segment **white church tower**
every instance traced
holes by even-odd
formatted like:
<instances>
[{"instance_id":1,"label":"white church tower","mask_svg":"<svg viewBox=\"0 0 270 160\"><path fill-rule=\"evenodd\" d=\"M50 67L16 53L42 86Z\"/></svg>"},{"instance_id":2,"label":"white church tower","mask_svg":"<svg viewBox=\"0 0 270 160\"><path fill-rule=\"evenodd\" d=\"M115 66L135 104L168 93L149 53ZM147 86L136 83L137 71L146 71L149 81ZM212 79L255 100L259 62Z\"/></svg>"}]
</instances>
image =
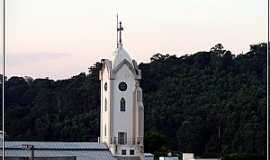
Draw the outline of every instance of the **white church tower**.
<instances>
[{"instance_id":1,"label":"white church tower","mask_svg":"<svg viewBox=\"0 0 270 160\"><path fill-rule=\"evenodd\" d=\"M136 61L132 59L123 47L121 34L123 30L121 22L117 21L117 47L112 61L105 59L102 60L102 68L99 75L101 82L101 103L100 139L100 143L106 143L113 155L118 159L143 159L144 151L143 139L144 133L144 108L142 98L142 90L140 87L141 72L137 65Z\"/></svg>"}]
</instances>

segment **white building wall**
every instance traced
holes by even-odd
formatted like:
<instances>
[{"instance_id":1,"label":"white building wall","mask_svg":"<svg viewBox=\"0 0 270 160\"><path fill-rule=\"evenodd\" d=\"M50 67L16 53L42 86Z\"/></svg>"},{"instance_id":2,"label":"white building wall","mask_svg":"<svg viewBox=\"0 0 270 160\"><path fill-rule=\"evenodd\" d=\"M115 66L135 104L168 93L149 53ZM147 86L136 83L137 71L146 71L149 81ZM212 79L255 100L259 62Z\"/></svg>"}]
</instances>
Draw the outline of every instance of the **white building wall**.
<instances>
[{"instance_id":1,"label":"white building wall","mask_svg":"<svg viewBox=\"0 0 270 160\"><path fill-rule=\"evenodd\" d=\"M113 133L112 137L118 137L118 132L126 132L127 134L127 139L129 140L132 138L134 138L133 133L133 104L133 94L135 87L135 78L133 74L126 64L125 64L117 71L113 85L114 85L112 93L113 101L112 105L113 111ZM125 99L126 103L126 108L125 112L120 111L120 101L122 97ZM127 84L127 90L125 91L120 91L118 87L119 83L123 81Z\"/></svg>"},{"instance_id":2,"label":"white building wall","mask_svg":"<svg viewBox=\"0 0 270 160\"><path fill-rule=\"evenodd\" d=\"M182 159L185 160L193 160L194 158L194 153L183 153L182 155Z\"/></svg>"},{"instance_id":3,"label":"white building wall","mask_svg":"<svg viewBox=\"0 0 270 160\"><path fill-rule=\"evenodd\" d=\"M185 160L219 160L221 159L215 158L194 158L194 153L183 153L182 155L182 159Z\"/></svg>"},{"instance_id":4,"label":"white building wall","mask_svg":"<svg viewBox=\"0 0 270 160\"><path fill-rule=\"evenodd\" d=\"M101 117L102 115L100 128L101 130L100 136L101 138L101 142L105 142L109 143L110 135L109 136L110 130L109 132L110 124L110 120L109 122L110 116L110 101L110 87L109 72L106 66L103 71L101 83ZM105 99L107 99L107 111L105 111ZM106 82L107 84L107 91L105 91L104 86ZM105 125L106 127L106 137L105 134Z\"/></svg>"},{"instance_id":5,"label":"white building wall","mask_svg":"<svg viewBox=\"0 0 270 160\"><path fill-rule=\"evenodd\" d=\"M144 136L138 132L139 128L143 128L143 125L139 124L138 118L139 112L138 113L139 106L143 106L142 102L141 100L139 105L137 97L136 82L138 83L136 79L138 75L133 72L133 64L125 63L120 64L119 68L108 69L108 64L110 67L110 60L104 63L103 67L100 73L101 87L101 104L100 137L100 143L106 143L113 155L121 157L135 156L140 157L144 160L143 151L143 143L136 144L136 138ZM114 143L114 136L118 140L118 132L124 132L127 134L127 138L128 144L122 144ZM125 82L127 85L127 91L120 91L118 86L120 82ZM121 101L122 96L125 100L125 111L120 111ZM105 111L105 101L105 97L107 100L107 111ZM122 155L122 150L126 150L126 155ZM104 86L107 82L107 91L105 91ZM129 152L133 149L134 153L132 156ZM106 137L105 134L105 124L106 126Z\"/></svg>"}]
</instances>

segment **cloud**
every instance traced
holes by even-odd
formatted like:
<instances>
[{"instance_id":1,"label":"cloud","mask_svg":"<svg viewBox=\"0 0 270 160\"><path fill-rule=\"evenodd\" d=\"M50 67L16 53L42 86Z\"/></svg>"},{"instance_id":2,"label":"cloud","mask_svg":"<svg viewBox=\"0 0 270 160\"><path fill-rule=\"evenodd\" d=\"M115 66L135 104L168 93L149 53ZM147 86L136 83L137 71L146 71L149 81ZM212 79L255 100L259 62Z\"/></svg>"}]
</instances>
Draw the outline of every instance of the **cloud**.
<instances>
[{"instance_id":1,"label":"cloud","mask_svg":"<svg viewBox=\"0 0 270 160\"><path fill-rule=\"evenodd\" d=\"M70 54L64 53L36 53L26 54L20 53L14 54L8 54L7 52L6 57L6 63L8 67L18 67L18 66L27 64L31 63L32 64L39 63L43 62L41 63L47 62L53 60L65 58L69 56L70 56Z\"/></svg>"}]
</instances>

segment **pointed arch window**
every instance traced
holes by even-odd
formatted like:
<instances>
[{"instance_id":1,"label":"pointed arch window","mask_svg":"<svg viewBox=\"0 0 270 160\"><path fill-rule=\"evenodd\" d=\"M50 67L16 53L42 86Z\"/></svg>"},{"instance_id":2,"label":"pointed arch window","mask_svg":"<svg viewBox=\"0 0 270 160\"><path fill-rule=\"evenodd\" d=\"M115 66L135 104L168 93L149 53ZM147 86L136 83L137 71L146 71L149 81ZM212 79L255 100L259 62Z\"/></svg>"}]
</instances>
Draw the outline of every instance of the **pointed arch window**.
<instances>
[{"instance_id":1,"label":"pointed arch window","mask_svg":"<svg viewBox=\"0 0 270 160\"><path fill-rule=\"evenodd\" d=\"M107 91L107 82L105 82L104 86L104 90Z\"/></svg>"},{"instance_id":2,"label":"pointed arch window","mask_svg":"<svg viewBox=\"0 0 270 160\"><path fill-rule=\"evenodd\" d=\"M107 110L107 99L105 98L104 107L105 113Z\"/></svg>"},{"instance_id":3,"label":"pointed arch window","mask_svg":"<svg viewBox=\"0 0 270 160\"><path fill-rule=\"evenodd\" d=\"M124 98L121 98L120 103L120 111L123 111L124 113L125 109L126 103Z\"/></svg>"}]
</instances>

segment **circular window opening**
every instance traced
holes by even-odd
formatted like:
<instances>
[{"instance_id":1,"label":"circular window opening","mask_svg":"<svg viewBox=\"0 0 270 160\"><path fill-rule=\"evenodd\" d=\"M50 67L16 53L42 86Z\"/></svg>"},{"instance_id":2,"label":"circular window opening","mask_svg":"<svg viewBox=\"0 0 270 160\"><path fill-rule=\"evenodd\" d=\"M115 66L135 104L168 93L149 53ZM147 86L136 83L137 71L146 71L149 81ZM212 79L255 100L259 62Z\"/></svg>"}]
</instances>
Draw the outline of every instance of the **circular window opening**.
<instances>
[{"instance_id":1,"label":"circular window opening","mask_svg":"<svg viewBox=\"0 0 270 160\"><path fill-rule=\"evenodd\" d=\"M118 88L119 86L119 90L122 91L126 91L127 89L127 84L124 82L120 82Z\"/></svg>"}]
</instances>

